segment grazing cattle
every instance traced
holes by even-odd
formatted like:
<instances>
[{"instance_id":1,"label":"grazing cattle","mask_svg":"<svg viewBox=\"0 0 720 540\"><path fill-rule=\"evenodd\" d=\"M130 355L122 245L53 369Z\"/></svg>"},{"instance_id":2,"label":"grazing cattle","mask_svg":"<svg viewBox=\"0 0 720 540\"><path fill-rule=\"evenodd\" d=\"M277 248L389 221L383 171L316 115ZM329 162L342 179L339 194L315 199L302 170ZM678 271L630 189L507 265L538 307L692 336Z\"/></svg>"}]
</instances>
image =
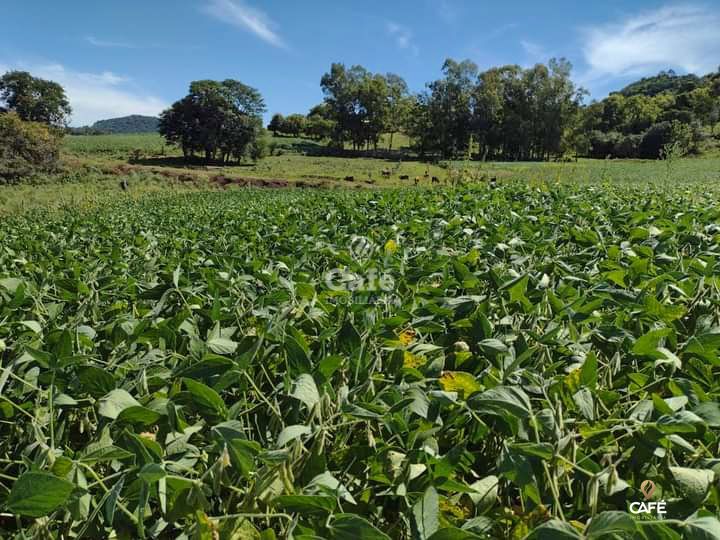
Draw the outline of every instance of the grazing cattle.
<instances>
[{"instance_id":1,"label":"grazing cattle","mask_svg":"<svg viewBox=\"0 0 720 540\"><path fill-rule=\"evenodd\" d=\"M426 169L425 174L424 172L424 176L426 179L430 177L429 170Z\"/></svg>"},{"instance_id":2,"label":"grazing cattle","mask_svg":"<svg viewBox=\"0 0 720 540\"><path fill-rule=\"evenodd\" d=\"M345 176L344 179L345 181L352 182L354 181L354 176Z\"/></svg>"},{"instance_id":3,"label":"grazing cattle","mask_svg":"<svg viewBox=\"0 0 720 540\"><path fill-rule=\"evenodd\" d=\"M123 178L120 182L120 187L123 191L127 191L128 187L129 187L127 179Z\"/></svg>"},{"instance_id":4,"label":"grazing cattle","mask_svg":"<svg viewBox=\"0 0 720 540\"><path fill-rule=\"evenodd\" d=\"M440 181L438 177L434 176L432 176L431 180L433 184L439 183Z\"/></svg>"},{"instance_id":5,"label":"grazing cattle","mask_svg":"<svg viewBox=\"0 0 720 540\"><path fill-rule=\"evenodd\" d=\"M417 175L414 179L414 184L415 186L419 185L421 178L418 176Z\"/></svg>"},{"instance_id":6,"label":"grazing cattle","mask_svg":"<svg viewBox=\"0 0 720 540\"><path fill-rule=\"evenodd\" d=\"M497 185L497 179L496 177L492 177L490 180L489 185L491 188L495 188Z\"/></svg>"},{"instance_id":7,"label":"grazing cattle","mask_svg":"<svg viewBox=\"0 0 720 540\"><path fill-rule=\"evenodd\" d=\"M399 178L401 180L409 180L409 175L400 175Z\"/></svg>"},{"instance_id":8,"label":"grazing cattle","mask_svg":"<svg viewBox=\"0 0 720 540\"><path fill-rule=\"evenodd\" d=\"M391 175L391 171L388 169L383 169L381 172L382 176L385 177L389 178Z\"/></svg>"}]
</instances>

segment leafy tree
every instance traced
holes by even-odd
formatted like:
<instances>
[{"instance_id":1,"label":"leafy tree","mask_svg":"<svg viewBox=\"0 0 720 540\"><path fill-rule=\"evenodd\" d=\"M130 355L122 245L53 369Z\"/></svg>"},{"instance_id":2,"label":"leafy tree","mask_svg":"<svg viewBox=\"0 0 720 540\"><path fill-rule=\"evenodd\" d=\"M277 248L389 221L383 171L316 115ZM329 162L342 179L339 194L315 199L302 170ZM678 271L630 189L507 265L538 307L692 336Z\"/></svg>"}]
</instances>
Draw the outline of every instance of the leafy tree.
<instances>
[{"instance_id":1,"label":"leafy tree","mask_svg":"<svg viewBox=\"0 0 720 540\"><path fill-rule=\"evenodd\" d=\"M276 112L272 117L270 122L267 127L268 130L272 131L274 136L278 136L278 133L282 131L283 129L285 119L282 114Z\"/></svg>"},{"instance_id":2,"label":"leafy tree","mask_svg":"<svg viewBox=\"0 0 720 540\"><path fill-rule=\"evenodd\" d=\"M448 158L463 153L467 149L472 131L472 123L474 107L474 100L473 91L478 71L477 65L468 60L457 62L449 58L444 64L442 70L445 77L428 84L428 94L425 100L428 109L431 131L427 135L433 138L442 156Z\"/></svg>"},{"instance_id":3,"label":"leafy tree","mask_svg":"<svg viewBox=\"0 0 720 540\"><path fill-rule=\"evenodd\" d=\"M314 139L319 140L330 138L335 131L336 127L335 122L320 112L316 112L317 107L310 111L312 112L307 117L305 131L308 136Z\"/></svg>"},{"instance_id":4,"label":"leafy tree","mask_svg":"<svg viewBox=\"0 0 720 540\"><path fill-rule=\"evenodd\" d=\"M678 75L673 70L661 71L657 76L646 77L639 80L628 85L618 92L625 97L630 97L635 95L654 96L667 92L678 93L690 92L702 84L701 80L698 76L693 74L683 75Z\"/></svg>"},{"instance_id":5,"label":"leafy tree","mask_svg":"<svg viewBox=\"0 0 720 540\"><path fill-rule=\"evenodd\" d=\"M33 77L30 73L23 71L9 71L0 78L0 102L4 103L7 110L14 112L24 121L40 122L57 127L65 127L72 111L62 86L55 82Z\"/></svg>"},{"instance_id":6,"label":"leafy tree","mask_svg":"<svg viewBox=\"0 0 720 540\"><path fill-rule=\"evenodd\" d=\"M408 118L413 102L409 95L407 84L400 76L389 72L385 77L387 88L387 107L385 127L386 131L390 133L389 146L388 150L392 150L394 134L406 129Z\"/></svg>"},{"instance_id":7,"label":"leafy tree","mask_svg":"<svg viewBox=\"0 0 720 540\"><path fill-rule=\"evenodd\" d=\"M306 119L304 115L300 114L291 114L285 118L282 127L281 132L291 135L295 137L299 136L305 131L306 127Z\"/></svg>"},{"instance_id":8,"label":"leafy tree","mask_svg":"<svg viewBox=\"0 0 720 540\"><path fill-rule=\"evenodd\" d=\"M17 113L0 114L0 179L10 181L39 172L46 172L55 170L58 164L60 143L58 130L50 129L45 123L23 121Z\"/></svg>"},{"instance_id":9,"label":"leafy tree","mask_svg":"<svg viewBox=\"0 0 720 540\"><path fill-rule=\"evenodd\" d=\"M167 110L162 113L159 128L161 134L170 142L180 146L186 158L194 156L196 152L203 154L206 162L219 158L221 162L227 162L231 157L237 160L241 159L255 142L262 132L262 120L261 115L265 109L264 101L258 91L238 81L232 80L218 81L203 80L191 82L187 96L176 102Z\"/></svg>"},{"instance_id":10,"label":"leafy tree","mask_svg":"<svg viewBox=\"0 0 720 540\"><path fill-rule=\"evenodd\" d=\"M376 147L381 135L386 128L389 96L388 84L384 76L371 73L361 66L353 66L348 70L343 64L333 63L330 71L322 76L321 83L329 116L335 123L335 129L332 135L332 143L342 149L346 141L350 141L355 151L371 144Z\"/></svg>"}]
</instances>

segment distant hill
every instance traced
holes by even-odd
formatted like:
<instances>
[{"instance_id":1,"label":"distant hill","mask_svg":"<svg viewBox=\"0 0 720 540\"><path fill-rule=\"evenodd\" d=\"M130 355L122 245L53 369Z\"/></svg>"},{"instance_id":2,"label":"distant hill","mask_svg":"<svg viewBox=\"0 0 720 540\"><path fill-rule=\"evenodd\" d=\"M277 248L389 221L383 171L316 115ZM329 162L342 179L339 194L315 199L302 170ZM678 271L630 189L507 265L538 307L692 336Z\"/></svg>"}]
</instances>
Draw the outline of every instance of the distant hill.
<instances>
[{"instance_id":1,"label":"distant hill","mask_svg":"<svg viewBox=\"0 0 720 540\"><path fill-rule=\"evenodd\" d=\"M674 94L678 94L691 91L702 85L702 79L694 74L682 75L678 75L672 70L667 71L661 71L658 75L644 78L630 84L618 92L626 97L630 97L636 95L654 96L663 92L670 92Z\"/></svg>"},{"instance_id":2,"label":"distant hill","mask_svg":"<svg viewBox=\"0 0 720 540\"><path fill-rule=\"evenodd\" d=\"M118 118L102 120L94 123L90 128L107 133L146 133L158 131L159 119L156 117L137 115L131 115Z\"/></svg>"}]
</instances>

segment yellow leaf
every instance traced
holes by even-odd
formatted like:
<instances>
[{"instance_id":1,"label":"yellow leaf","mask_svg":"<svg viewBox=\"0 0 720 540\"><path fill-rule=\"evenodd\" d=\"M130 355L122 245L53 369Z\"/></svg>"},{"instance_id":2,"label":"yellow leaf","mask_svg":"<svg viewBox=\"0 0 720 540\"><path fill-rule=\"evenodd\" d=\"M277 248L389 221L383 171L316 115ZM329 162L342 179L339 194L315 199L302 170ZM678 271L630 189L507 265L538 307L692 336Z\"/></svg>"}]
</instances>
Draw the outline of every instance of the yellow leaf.
<instances>
[{"instance_id":1,"label":"yellow leaf","mask_svg":"<svg viewBox=\"0 0 720 540\"><path fill-rule=\"evenodd\" d=\"M569 373L565 378L565 383L570 390L570 391L574 393L578 391L580 387L581 369L577 368Z\"/></svg>"},{"instance_id":2,"label":"yellow leaf","mask_svg":"<svg viewBox=\"0 0 720 540\"><path fill-rule=\"evenodd\" d=\"M389 254L393 254L398 250L398 246L396 242L391 239L386 242L384 246L385 252Z\"/></svg>"},{"instance_id":3,"label":"yellow leaf","mask_svg":"<svg viewBox=\"0 0 720 540\"><path fill-rule=\"evenodd\" d=\"M439 383L444 391L453 392L457 392L461 398L466 397L475 392L482 390L482 386L481 385L472 374L459 371L444 371L439 379Z\"/></svg>"},{"instance_id":4,"label":"yellow leaf","mask_svg":"<svg viewBox=\"0 0 720 540\"><path fill-rule=\"evenodd\" d=\"M414 340L416 333L413 329L409 328L402 331L399 335L399 340L402 344L406 346L412 343Z\"/></svg>"},{"instance_id":5,"label":"yellow leaf","mask_svg":"<svg viewBox=\"0 0 720 540\"><path fill-rule=\"evenodd\" d=\"M403 356L403 367L408 368L416 368L425 364L426 360L425 358L421 356L415 355L407 351L404 351Z\"/></svg>"}]
</instances>

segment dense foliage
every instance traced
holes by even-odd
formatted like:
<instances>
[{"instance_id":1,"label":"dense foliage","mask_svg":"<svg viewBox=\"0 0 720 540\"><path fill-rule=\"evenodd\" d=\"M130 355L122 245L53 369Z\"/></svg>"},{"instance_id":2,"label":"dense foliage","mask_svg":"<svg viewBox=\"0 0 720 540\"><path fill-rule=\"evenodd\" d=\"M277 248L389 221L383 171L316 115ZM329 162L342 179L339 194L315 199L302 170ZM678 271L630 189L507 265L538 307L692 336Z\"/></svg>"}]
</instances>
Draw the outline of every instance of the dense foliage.
<instances>
[{"instance_id":1,"label":"dense foliage","mask_svg":"<svg viewBox=\"0 0 720 540\"><path fill-rule=\"evenodd\" d=\"M199 151L207 162L218 160L225 163L232 159L239 160L247 154L254 155L257 151L262 130L261 114L265 111L264 101L258 91L238 81L229 79L222 81L201 80L192 82L187 96L176 102L160 116L159 132L171 143L178 145L186 158L194 157Z\"/></svg>"},{"instance_id":2,"label":"dense foliage","mask_svg":"<svg viewBox=\"0 0 720 540\"><path fill-rule=\"evenodd\" d=\"M0 104L4 104L4 109L16 113L23 121L38 122L58 127L66 126L72 110L63 88L58 83L34 77L29 72L19 71L9 71L0 78Z\"/></svg>"},{"instance_id":3,"label":"dense foliage","mask_svg":"<svg viewBox=\"0 0 720 540\"><path fill-rule=\"evenodd\" d=\"M548 63L525 68L515 65L500 66L481 72L473 62L448 59L443 66L443 77L427 84L426 91L412 95L400 76L373 74L361 66L347 67L336 62L320 81L326 99L306 117L274 115L268 128L276 134L302 134L330 139L330 144L341 148L350 143L354 149L377 146L380 134L402 132L412 136L417 151L423 156L449 158L467 157L504 160L546 160L566 155L602 158L609 157L658 159L668 145L676 145L682 153L697 153L704 137L713 136L720 117L720 71L703 76L678 75L671 71L637 81L604 99L585 104L586 91L571 82L571 64L563 59L551 59Z\"/></svg>"},{"instance_id":4,"label":"dense foliage","mask_svg":"<svg viewBox=\"0 0 720 540\"><path fill-rule=\"evenodd\" d=\"M598 102L594 102L583 109L579 122L575 129L577 147L584 154L593 157L638 157L654 159L660 156L665 145L675 142L680 144L684 152L692 153L698 150L704 126L709 128L710 134L714 134L716 125L720 119L720 73L711 74L701 78L694 75L679 76L671 72L661 72L658 76L642 79Z\"/></svg>"},{"instance_id":5,"label":"dense foliage","mask_svg":"<svg viewBox=\"0 0 720 540\"><path fill-rule=\"evenodd\" d=\"M544 538L717 538L720 406L720 321L718 283L720 224L717 190L696 185L668 188L501 183L496 187L368 192L278 192L249 190L116 201L92 210L30 215L0 221L0 536L11 538L48 535L89 538L122 537L401 539ZM645 500L639 486L646 479L656 483L654 499L668 502L665 521L627 513L629 502Z\"/></svg>"},{"instance_id":6,"label":"dense foliage","mask_svg":"<svg viewBox=\"0 0 720 540\"><path fill-rule=\"evenodd\" d=\"M59 158L60 138L58 132L39 122L25 122L15 113L0 114L0 183L14 181L21 177L29 176L38 172L49 172L57 168Z\"/></svg>"}]
</instances>

